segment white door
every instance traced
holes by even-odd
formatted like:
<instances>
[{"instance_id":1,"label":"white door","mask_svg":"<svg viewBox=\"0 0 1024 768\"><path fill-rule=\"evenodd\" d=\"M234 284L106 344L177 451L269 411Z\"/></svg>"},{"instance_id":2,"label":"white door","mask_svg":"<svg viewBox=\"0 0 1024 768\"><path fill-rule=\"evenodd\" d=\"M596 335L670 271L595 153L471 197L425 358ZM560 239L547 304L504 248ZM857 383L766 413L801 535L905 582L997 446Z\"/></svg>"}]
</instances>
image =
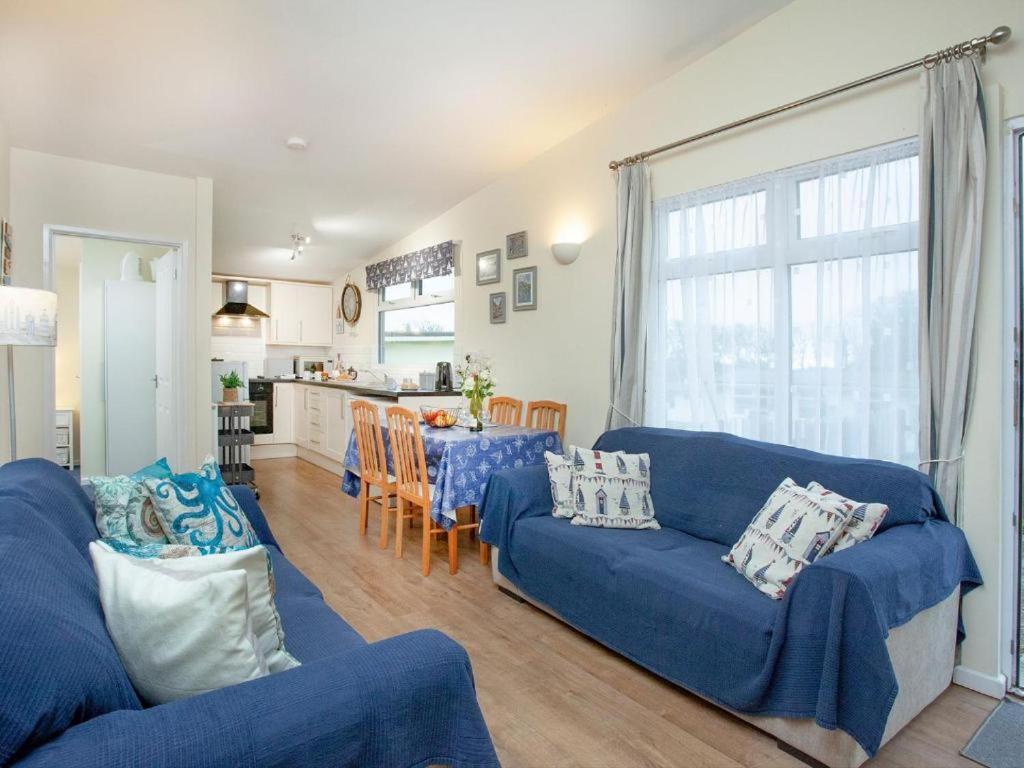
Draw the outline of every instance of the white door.
<instances>
[{"instance_id":1,"label":"white door","mask_svg":"<svg viewBox=\"0 0 1024 768\"><path fill-rule=\"evenodd\" d=\"M326 398L326 405L327 411L325 421L326 436L325 441L325 452L328 457L337 462L342 462L347 445L348 434L346 428L346 415L347 397L343 391L330 390Z\"/></svg>"},{"instance_id":2,"label":"white door","mask_svg":"<svg viewBox=\"0 0 1024 768\"><path fill-rule=\"evenodd\" d=\"M129 474L158 458L156 444L155 331L156 316L155 283L106 281L104 285L104 356L106 431L106 475Z\"/></svg>"},{"instance_id":3,"label":"white door","mask_svg":"<svg viewBox=\"0 0 1024 768\"><path fill-rule=\"evenodd\" d=\"M175 355L176 301L179 254L177 250L171 250L152 263L152 271L156 286L154 347L155 351L155 399L156 447L157 457L168 457L174 467L179 460L178 449L178 439L180 431L177 427L175 383Z\"/></svg>"}]
</instances>

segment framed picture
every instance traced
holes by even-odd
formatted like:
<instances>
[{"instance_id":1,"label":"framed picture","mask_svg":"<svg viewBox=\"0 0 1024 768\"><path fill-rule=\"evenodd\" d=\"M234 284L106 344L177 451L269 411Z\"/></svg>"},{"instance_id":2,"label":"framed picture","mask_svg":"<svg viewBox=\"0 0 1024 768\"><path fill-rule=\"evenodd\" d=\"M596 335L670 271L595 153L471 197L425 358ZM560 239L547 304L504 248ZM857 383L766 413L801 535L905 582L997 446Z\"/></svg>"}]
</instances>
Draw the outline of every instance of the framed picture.
<instances>
[{"instance_id":1,"label":"framed picture","mask_svg":"<svg viewBox=\"0 0 1024 768\"><path fill-rule=\"evenodd\" d=\"M513 284L512 291L514 311L533 310L537 309L537 266L513 270Z\"/></svg>"},{"instance_id":2,"label":"framed picture","mask_svg":"<svg viewBox=\"0 0 1024 768\"><path fill-rule=\"evenodd\" d=\"M501 262L500 258L501 252L499 248L491 251L481 252L476 255L476 285L483 285L501 282Z\"/></svg>"},{"instance_id":3,"label":"framed picture","mask_svg":"<svg viewBox=\"0 0 1024 768\"><path fill-rule=\"evenodd\" d=\"M507 319L507 296L505 292L498 292L489 294L489 318L491 324L498 324L505 323Z\"/></svg>"},{"instance_id":4,"label":"framed picture","mask_svg":"<svg viewBox=\"0 0 1024 768\"><path fill-rule=\"evenodd\" d=\"M527 231L523 230L506 236L506 250L508 259L525 258L528 254L528 244Z\"/></svg>"},{"instance_id":5,"label":"framed picture","mask_svg":"<svg viewBox=\"0 0 1024 768\"><path fill-rule=\"evenodd\" d=\"M344 335L345 331L345 321L339 317L334 320L334 335Z\"/></svg>"}]
</instances>

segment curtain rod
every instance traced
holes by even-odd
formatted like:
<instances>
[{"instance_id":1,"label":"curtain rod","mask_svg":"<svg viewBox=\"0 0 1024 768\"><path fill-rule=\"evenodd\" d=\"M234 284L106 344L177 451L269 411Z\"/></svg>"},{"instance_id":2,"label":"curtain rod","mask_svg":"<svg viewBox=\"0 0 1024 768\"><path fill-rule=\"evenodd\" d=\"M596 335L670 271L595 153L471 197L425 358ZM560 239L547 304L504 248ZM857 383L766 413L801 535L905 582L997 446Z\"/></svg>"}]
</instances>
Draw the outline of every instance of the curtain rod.
<instances>
[{"instance_id":1,"label":"curtain rod","mask_svg":"<svg viewBox=\"0 0 1024 768\"><path fill-rule=\"evenodd\" d=\"M717 127L659 147L609 163L609 169L616 170L622 166L636 163L651 157L718 134L854 89L919 67L932 68L941 61L949 61L975 54L984 56L988 44L1000 45L1011 37L1011 28L1003 25L995 28L990 34L961 42L915 60L762 112Z\"/></svg>"}]
</instances>

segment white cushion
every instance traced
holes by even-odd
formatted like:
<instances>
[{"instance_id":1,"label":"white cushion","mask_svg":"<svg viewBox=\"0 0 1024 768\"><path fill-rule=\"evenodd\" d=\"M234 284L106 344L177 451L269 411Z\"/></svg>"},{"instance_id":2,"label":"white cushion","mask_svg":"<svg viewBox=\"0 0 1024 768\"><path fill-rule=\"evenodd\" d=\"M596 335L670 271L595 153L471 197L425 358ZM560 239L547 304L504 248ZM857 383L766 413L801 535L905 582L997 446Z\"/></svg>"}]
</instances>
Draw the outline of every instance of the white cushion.
<instances>
[{"instance_id":1,"label":"white cushion","mask_svg":"<svg viewBox=\"0 0 1024 768\"><path fill-rule=\"evenodd\" d=\"M564 456L546 451L544 455L548 471L550 487L553 503L552 515L556 517L563 518L572 518L574 515L571 492L571 466Z\"/></svg>"},{"instance_id":2,"label":"white cushion","mask_svg":"<svg viewBox=\"0 0 1024 768\"><path fill-rule=\"evenodd\" d=\"M650 495L650 460L648 454L628 454L621 452L606 452L570 447L565 458L570 462L572 478L570 491L574 515L571 524L598 527L641 529L660 529L660 524L655 520L653 502Z\"/></svg>"},{"instance_id":3,"label":"white cushion","mask_svg":"<svg viewBox=\"0 0 1024 768\"><path fill-rule=\"evenodd\" d=\"M817 493L823 497L831 497L843 503L850 511L850 519L830 551L837 552L869 539L873 536L889 511L888 505L880 503L864 503L851 500L825 488L816 482L810 482L807 487L809 492Z\"/></svg>"},{"instance_id":4,"label":"white cushion","mask_svg":"<svg viewBox=\"0 0 1024 768\"><path fill-rule=\"evenodd\" d=\"M208 574L233 570L243 570L247 578L248 609L259 650L266 660L269 672L274 673L301 665L285 650L283 627L273 599L276 591L268 554L264 546L259 546L225 552L178 558L153 558L139 561L145 566L170 575L183 573Z\"/></svg>"},{"instance_id":5,"label":"white cushion","mask_svg":"<svg viewBox=\"0 0 1024 768\"><path fill-rule=\"evenodd\" d=\"M775 599L781 599L789 585L802 569L829 551L844 529L850 516L850 510L837 498L827 498L802 487L787 477L772 494L730 551L722 560L732 565L761 591Z\"/></svg>"},{"instance_id":6,"label":"white cushion","mask_svg":"<svg viewBox=\"0 0 1024 768\"><path fill-rule=\"evenodd\" d=\"M141 698L149 704L160 704L262 677L268 673L265 657L258 651L248 609L246 572L240 569L214 573L179 572L172 574L149 567L147 562L114 552L94 542L89 544L108 630L127 673ZM190 558L179 562L199 561L204 558Z\"/></svg>"}]
</instances>

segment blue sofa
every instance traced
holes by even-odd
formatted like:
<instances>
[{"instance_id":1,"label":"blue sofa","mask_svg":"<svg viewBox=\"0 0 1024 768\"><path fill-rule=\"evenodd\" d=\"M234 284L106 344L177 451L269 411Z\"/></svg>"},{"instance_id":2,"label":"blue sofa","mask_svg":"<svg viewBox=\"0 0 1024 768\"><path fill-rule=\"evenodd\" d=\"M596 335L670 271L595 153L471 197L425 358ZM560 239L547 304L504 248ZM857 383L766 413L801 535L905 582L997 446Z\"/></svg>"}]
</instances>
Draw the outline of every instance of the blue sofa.
<instances>
[{"instance_id":1,"label":"blue sofa","mask_svg":"<svg viewBox=\"0 0 1024 768\"><path fill-rule=\"evenodd\" d=\"M653 507L662 530L623 530L580 527L551 516L552 501L545 467L505 471L492 476L481 506L481 537L496 549L495 580L600 642L663 677L746 718L824 764L858 765L949 684L958 632L958 596L982 582L961 530L948 522L940 500L924 474L892 463L835 457L721 434L632 427L608 432L598 438L595 449L650 454ZM885 502L891 509L879 532L869 541L819 559L796 578L781 601L767 597L721 560L780 482L787 476L804 485L814 480L852 499ZM901 686L906 689L894 713Z\"/></svg>"},{"instance_id":2,"label":"blue sofa","mask_svg":"<svg viewBox=\"0 0 1024 768\"><path fill-rule=\"evenodd\" d=\"M438 631L418 631L369 644L327 606L317 588L284 557L251 491L240 486L232 489L271 556L288 650L303 663L299 668L177 702L148 708L140 705L106 630L87 546L97 536L92 503L68 472L46 461L31 458L0 467L0 766L219 768L289 766L498 766L497 758L477 702L469 659L463 648Z\"/></svg>"}]
</instances>

